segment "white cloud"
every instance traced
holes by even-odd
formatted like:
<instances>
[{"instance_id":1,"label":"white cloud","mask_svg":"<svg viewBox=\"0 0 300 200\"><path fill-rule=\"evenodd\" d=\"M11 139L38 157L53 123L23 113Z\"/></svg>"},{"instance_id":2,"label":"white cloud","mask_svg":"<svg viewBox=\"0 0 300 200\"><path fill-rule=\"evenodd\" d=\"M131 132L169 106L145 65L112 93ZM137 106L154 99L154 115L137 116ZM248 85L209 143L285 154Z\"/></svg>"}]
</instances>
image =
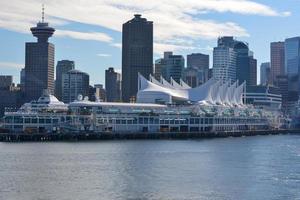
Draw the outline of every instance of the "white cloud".
<instances>
[{"instance_id":1,"label":"white cloud","mask_svg":"<svg viewBox=\"0 0 300 200\"><path fill-rule=\"evenodd\" d=\"M0 62L0 68L5 69L11 68L16 69L22 69L24 66L24 64L11 62Z\"/></svg>"},{"instance_id":2,"label":"white cloud","mask_svg":"<svg viewBox=\"0 0 300 200\"><path fill-rule=\"evenodd\" d=\"M111 55L109 54L100 53L98 54L97 55L97 56L102 57L111 57Z\"/></svg>"},{"instance_id":3,"label":"white cloud","mask_svg":"<svg viewBox=\"0 0 300 200\"><path fill-rule=\"evenodd\" d=\"M215 21L201 18L207 13L214 12L223 13L228 12L246 15L275 16L288 16L292 14L287 11L278 11L265 4L256 2L253 0L159 0L152 1L146 0L97 0L89 1L75 0L71 1L67 0L48 0L46 6L46 20L54 26L58 28L56 35L78 39L89 40L95 40L109 43L113 46L120 48L120 44L113 41L112 37L104 33L66 30L61 30L60 27L68 23L76 22L98 26L117 31L121 31L123 23L127 20L131 19L134 13L141 13L149 20L153 20L155 26L154 31L155 47L156 51L163 50L169 47L171 50L191 48L196 46L197 40L210 39L214 39L222 35L231 35L239 37L246 37L250 34L240 25L230 21ZM9 1L0 1L0 27L7 29L24 33L29 33L29 27L35 24L40 17L41 4L40 0L11 0Z\"/></svg>"},{"instance_id":4,"label":"white cloud","mask_svg":"<svg viewBox=\"0 0 300 200\"><path fill-rule=\"evenodd\" d=\"M65 37L70 37L75 39L88 40L92 40L104 42L111 42L113 40L109 35L99 32L80 32L76 31L62 30L58 30L54 33L58 36Z\"/></svg>"},{"instance_id":5,"label":"white cloud","mask_svg":"<svg viewBox=\"0 0 300 200\"><path fill-rule=\"evenodd\" d=\"M111 43L110 45L117 48L121 49L122 48L122 44L120 43Z\"/></svg>"}]
</instances>

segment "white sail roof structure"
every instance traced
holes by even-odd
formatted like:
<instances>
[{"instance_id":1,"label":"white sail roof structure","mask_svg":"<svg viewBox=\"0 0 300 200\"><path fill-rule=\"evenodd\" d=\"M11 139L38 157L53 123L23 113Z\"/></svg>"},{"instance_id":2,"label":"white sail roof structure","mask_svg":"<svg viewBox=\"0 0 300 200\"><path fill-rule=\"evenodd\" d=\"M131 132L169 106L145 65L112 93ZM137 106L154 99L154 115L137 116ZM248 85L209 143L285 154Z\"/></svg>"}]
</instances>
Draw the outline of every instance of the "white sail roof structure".
<instances>
[{"instance_id":1,"label":"white sail roof structure","mask_svg":"<svg viewBox=\"0 0 300 200\"><path fill-rule=\"evenodd\" d=\"M187 89L183 87L179 84L171 77L171 83L174 88L179 89Z\"/></svg>"},{"instance_id":2,"label":"white sail roof structure","mask_svg":"<svg viewBox=\"0 0 300 200\"><path fill-rule=\"evenodd\" d=\"M229 106L233 106L234 104L233 105L234 101L234 93L238 85L238 81L235 82L235 83L231 85L228 91L227 96L227 101L228 99Z\"/></svg>"},{"instance_id":3,"label":"white sail roof structure","mask_svg":"<svg viewBox=\"0 0 300 200\"><path fill-rule=\"evenodd\" d=\"M185 89L190 89L191 87L181 79L180 80L180 85Z\"/></svg>"},{"instance_id":4,"label":"white sail roof structure","mask_svg":"<svg viewBox=\"0 0 300 200\"><path fill-rule=\"evenodd\" d=\"M161 76L161 84L165 87L172 89L174 89L176 88L172 86L174 85L172 85Z\"/></svg>"},{"instance_id":5,"label":"white sail roof structure","mask_svg":"<svg viewBox=\"0 0 300 200\"><path fill-rule=\"evenodd\" d=\"M163 86L162 83L155 79L155 77L153 77L150 73L149 77L150 81L155 84L158 85Z\"/></svg>"},{"instance_id":6,"label":"white sail roof structure","mask_svg":"<svg viewBox=\"0 0 300 200\"><path fill-rule=\"evenodd\" d=\"M245 85L245 81L244 83L237 87L235 91L234 92L234 99L233 101L234 105L238 106L242 106L243 104L243 96Z\"/></svg>"},{"instance_id":7,"label":"white sail roof structure","mask_svg":"<svg viewBox=\"0 0 300 200\"><path fill-rule=\"evenodd\" d=\"M213 86L211 93L212 99L212 104L216 104L218 101L217 102L218 98L217 100L220 90L220 88L222 84L221 80L217 81L216 82Z\"/></svg>"},{"instance_id":8,"label":"white sail roof structure","mask_svg":"<svg viewBox=\"0 0 300 200\"><path fill-rule=\"evenodd\" d=\"M213 79L208 80L207 82L195 88L188 88L186 89L172 79L171 80L172 84L171 84L161 77L161 82L157 81L153 76L150 76L150 82L139 73L138 80L138 84L137 103L153 103L162 102L166 103L183 102L189 102L197 104L213 105L230 106L243 106L243 95L245 83L239 86L237 82L231 85L230 82L222 83L221 81L217 81Z\"/></svg>"},{"instance_id":9,"label":"white sail roof structure","mask_svg":"<svg viewBox=\"0 0 300 200\"><path fill-rule=\"evenodd\" d=\"M211 94L211 90L213 89L213 84L214 86L215 82L213 79L211 79L207 81L207 82L200 86L195 88L188 89L189 93L189 100L194 102L198 102L207 103L213 102Z\"/></svg>"}]
</instances>

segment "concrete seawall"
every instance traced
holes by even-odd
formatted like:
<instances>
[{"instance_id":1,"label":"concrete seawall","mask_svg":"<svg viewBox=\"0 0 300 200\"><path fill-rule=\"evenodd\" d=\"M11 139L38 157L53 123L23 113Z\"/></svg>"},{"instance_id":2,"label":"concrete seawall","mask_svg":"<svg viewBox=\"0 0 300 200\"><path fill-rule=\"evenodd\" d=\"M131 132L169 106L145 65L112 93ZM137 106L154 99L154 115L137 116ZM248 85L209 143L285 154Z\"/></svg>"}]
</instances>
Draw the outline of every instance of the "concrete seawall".
<instances>
[{"instance_id":1,"label":"concrete seawall","mask_svg":"<svg viewBox=\"0 0 300 200\"><path fill-rule=\"evenodd\" d=\"M193 132L175 132L153 133L108 133L106 132L94 134L95 133L79 133L57 134L26 134L22 133L18 134L4 133L0 133L0 142L17 142L34 141L38 142L49 141L78 141L101 140L129 140L150 139L154 140L163 139L193 139L210 138L239 137L246 136L267 135L290 134L299 134L300 130L296 130L275 130L249 131L227 132L199 132L201 133Z\"/></svg>"}]
</instances>

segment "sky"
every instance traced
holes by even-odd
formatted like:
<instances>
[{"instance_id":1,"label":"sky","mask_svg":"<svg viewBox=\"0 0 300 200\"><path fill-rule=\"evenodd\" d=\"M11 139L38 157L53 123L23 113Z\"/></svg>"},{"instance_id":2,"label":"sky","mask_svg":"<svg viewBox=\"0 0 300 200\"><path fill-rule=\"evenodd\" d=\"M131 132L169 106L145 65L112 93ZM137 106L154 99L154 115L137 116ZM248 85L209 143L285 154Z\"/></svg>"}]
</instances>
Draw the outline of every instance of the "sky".
<instances>
[{"instance_id":1,"label":"sky","mask_svg":"<svg viewBox=\"0 0 300 200\"><path fill-rule=\"evenodd\" d=\"M19 73L25 62L25 43L37 41L31 34L30 30L41 18L42 3L45 5L45 20L57 30L50 40L55 46L55 61L66 59L75 60L75 68L90 74L90 80L91 84L105 83L105 69L111 66L121 72L122 24L131 19L135 13L139 13L143 16L154 23L154 59L161 57L164 51L172 51L176 54L204 53L210 55L210 67L212 67L212 50L216 45L218 36L234 36L239 40L247 42L254 53L254 57L258 60L258 67L261 63L270 61L270 42L281 41L286 38L300 36L300 0L163 0L66 0L0 0L0 75L13 75L15 83L19 83Z\"/></svg>"}]
</instances>

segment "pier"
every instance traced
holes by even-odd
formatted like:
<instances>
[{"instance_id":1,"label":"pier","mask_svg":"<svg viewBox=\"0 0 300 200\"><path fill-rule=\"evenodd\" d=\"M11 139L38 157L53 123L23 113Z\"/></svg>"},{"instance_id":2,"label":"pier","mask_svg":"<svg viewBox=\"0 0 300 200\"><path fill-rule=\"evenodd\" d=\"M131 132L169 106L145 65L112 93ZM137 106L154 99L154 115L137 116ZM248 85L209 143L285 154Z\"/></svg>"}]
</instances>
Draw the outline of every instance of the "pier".
<instances>
[{"instance_id":1,"label":"pier","mask_svg":"<svg viewBox=\"0 0 300 200\"><path fill-rule=\"evenodd\" d=\"M211 132L200 132L202 133L194 132L177 132L143 133L111 133L107 132L99 133L72 133L56 134L52 133L46 134L36 134L14 133L0 133L0 142L36 142L59 141L82 141L105 140L143 140L147 139L154 140L164 139L162 140L175 139L181 140L188 139L197 139L214 138L237 137L249 136L266 135L292 134L296 134L300 133L300 129L295 129L291 130L263 130L259 131L257 130L253 131L249 131Z\"/></svg>"}]
</instances>

